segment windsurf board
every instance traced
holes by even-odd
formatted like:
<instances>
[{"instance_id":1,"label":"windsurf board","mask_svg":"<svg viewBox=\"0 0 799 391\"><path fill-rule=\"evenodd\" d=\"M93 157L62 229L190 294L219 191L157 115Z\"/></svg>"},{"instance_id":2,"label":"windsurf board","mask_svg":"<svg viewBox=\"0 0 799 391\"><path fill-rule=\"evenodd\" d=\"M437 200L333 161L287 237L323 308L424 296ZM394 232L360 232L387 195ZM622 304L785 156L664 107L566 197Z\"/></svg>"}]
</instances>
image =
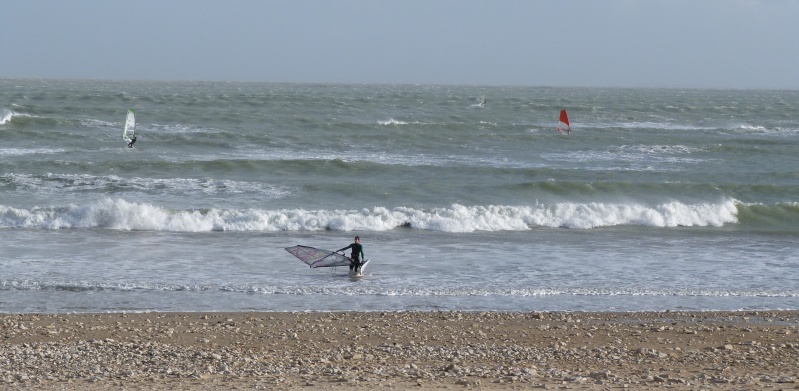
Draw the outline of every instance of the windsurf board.
<instances>
[{"instance_id":1,"label":"windsurf board","mask_svg":"<svg viewBox=\"0 0 799 391\"><path fill-rule=\"evenodd\" d=\"M350 277L357 278L358 278L362 277L366 266L367 266L370 260L371 259L366 259L361 265L350 271Z\"/></svg>"}]
</instances>

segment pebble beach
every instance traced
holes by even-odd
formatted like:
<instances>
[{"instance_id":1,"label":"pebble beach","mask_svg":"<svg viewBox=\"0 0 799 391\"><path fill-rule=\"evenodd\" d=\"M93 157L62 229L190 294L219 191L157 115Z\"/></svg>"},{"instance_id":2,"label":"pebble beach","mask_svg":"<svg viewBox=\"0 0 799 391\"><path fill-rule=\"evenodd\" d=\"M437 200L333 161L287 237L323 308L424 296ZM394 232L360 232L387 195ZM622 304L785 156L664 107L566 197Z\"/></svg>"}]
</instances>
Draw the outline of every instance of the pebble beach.
<instances>
[{"instance_id":1,"label":"pebble beach","mask_svg":"<svg viewBox=\"0 0 799 391\"><path fill-rule=\"evenodd\" d=\"M670 312L598 313L570 312L446 312L192 313L38 314L0 314L0 388L43 390L155 390L166 389L193 390L231 389L298 390L446 389L569 389L582 390L651 389L702 390L799 389L799 311L727 312Z\"/></svg>"}]
</instances>

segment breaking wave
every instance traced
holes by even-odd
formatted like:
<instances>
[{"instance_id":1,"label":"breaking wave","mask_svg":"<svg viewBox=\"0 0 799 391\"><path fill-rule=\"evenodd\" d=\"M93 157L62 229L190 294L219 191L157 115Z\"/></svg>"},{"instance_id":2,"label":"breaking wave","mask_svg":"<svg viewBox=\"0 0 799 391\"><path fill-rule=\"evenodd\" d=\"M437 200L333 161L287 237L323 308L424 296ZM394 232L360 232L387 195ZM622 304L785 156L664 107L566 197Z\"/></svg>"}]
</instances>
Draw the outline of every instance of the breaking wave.
<instances>
[{"instance_id":1,"label":"breaking wave","mask_svg":"<svg viewBox=\"0 0 799 391\"><path fill-rule=\"evenodd\" d=\"M3 108L4 109L0 109L0 125L3 125L11 121L11 120L15 114L15 113L7 109Z\"/></svg>"},{"instance_id":2,"label":"breaking wave","mask_svg":"<svg viewBox=\"0 0 799 391\"><path fill-rule=\"evenodd\" d=\"M687 204L674 201L651 206L633 203L577 203L571 202L544 204L532 206L466 206L456 204L446 208L376 207L357 210L255 209L216 209L174 210L150 204L108 198L91 204L62 207L35 207L27 210L0 205L0 228L57 229L84 228L100 228L120 230L141 230L187 232L228 231L319 231L323 230L344 231L384 231L403 228L459 233L482 231L522 231L537 227L585 229L618 226L672 227L718 227L738 222L738 205L735 200L729 199L714 203Z\"/></svg>"}]
</instances>

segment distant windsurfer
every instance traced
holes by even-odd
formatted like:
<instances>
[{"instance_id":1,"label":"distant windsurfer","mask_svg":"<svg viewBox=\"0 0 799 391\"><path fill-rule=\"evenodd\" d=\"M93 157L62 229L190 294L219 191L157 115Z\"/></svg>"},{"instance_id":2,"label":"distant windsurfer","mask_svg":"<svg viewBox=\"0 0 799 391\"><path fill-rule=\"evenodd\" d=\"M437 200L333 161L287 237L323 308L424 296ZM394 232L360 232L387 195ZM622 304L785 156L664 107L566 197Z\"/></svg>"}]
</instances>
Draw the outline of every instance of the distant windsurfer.
<instances>
[{"instance_id":1,"label":"distant windsurfer","mask_svg":"<svg viewBox=\"0 0 799 391\"><path fill-rule=\"evenodd\" d=\"M364 258L363 246L360 244L360 240L359 236L356 236L353 243L348 246L338 250L335 252L341 252L347 249L352 249L351 256L351 262L349 267L352 272L358 267L362 265L360 260Z\"/></svg>"},{"instance_id":2,"label":"distant windsurfer","mask_svg":"<svg viewBox=\"0 0 799 391\"><path fill-rule=\"evenodd\" d=\"M138 137L134 135L130 140L128 144L127 143L128 148L133 148L133 144L136 142L137 138Z\"/></svg>"}]
</instances>

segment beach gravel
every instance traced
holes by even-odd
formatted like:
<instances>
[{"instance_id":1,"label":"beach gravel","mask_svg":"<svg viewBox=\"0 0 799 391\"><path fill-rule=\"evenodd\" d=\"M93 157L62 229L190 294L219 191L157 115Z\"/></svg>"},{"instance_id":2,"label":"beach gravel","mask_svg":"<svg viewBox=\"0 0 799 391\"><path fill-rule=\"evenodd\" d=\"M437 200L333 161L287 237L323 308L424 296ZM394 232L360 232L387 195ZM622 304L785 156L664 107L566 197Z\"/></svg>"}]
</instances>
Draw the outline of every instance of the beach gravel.
<instances>
[{"instance_id":1,"label":"beach gravel","mask_svg":"<svg viewBox=\"0 0 799 391\"><path fill-rule=\"evenodd\" d=\"M0 314L0 388L43 390L167 390L261 389L266 390L480 389L669 390L799 390L799 311L734 312L664 312L623 313L537 312L516 313L494 312L177 313L93 314Z\"/></svg>"}]
</instances>

